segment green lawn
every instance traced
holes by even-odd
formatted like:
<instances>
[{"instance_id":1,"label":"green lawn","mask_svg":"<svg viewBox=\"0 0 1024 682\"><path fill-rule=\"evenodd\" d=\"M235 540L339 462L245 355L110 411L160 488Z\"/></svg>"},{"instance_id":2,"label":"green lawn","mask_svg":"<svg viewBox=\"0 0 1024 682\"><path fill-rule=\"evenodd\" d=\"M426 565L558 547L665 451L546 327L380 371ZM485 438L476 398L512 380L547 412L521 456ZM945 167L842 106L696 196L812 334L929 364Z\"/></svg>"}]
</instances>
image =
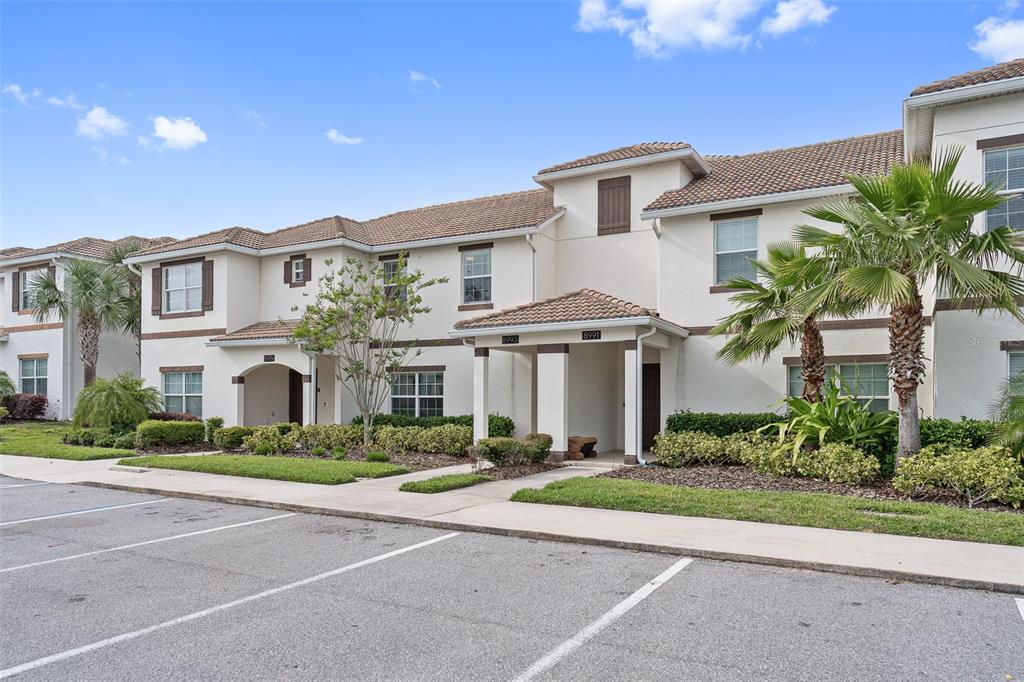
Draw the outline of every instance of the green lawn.
<instances>
[{"instance_id":1,"label":"green lawn","mask_svg":"<svg viewBox=\"0 0 1024 682\"><path fill-rule=\"evenodd\" d=\"M467 473L463 474L456 474L444 475L422 480L405 482L400 487L400 491L432 494L465 487L493 480L490 476L478 474Z\"/></svg>"},{"instance_id":2,"label":"green lawn","mask_svg":"<svg viewBox=\"0 0 1024 682\"><path fill-rule=\"evenodd\" d=\"M1024 546L1024 514L979 510L970 510L930 503L881 501L819 493L771 492L691 488L629 480L598 478L577 478L553 482L541 489L521 489L511 497L512 501L739 520L836 529Z\"/></svg>"},{"instance_id":3,"label":"green lawn","mask_svg":"<svg viewBox=\"0 0 1024 682\"><path fill-rule=\"evenodd\" d=\"M310 459L280 456L234 455L199 455L195 456L153 456L122 459L117 463L123 465L169 469L266 479L334 485L354 482L358 478L376 478L407 473L409 469L394 464Z\"/></svg>"},{"instance_id":4,"label":"green lawn","mask_svg":"<svg viewBox=\"0 0 1024 682\"><path fill-rule=\"evenodd\" d=\"M71 429L70 424L62 422L25 422L0 427L0 454L62 459L79 461L126 457L135 453L131 450L69 445L60 442L61 435Z\"/></svg>"}]
</instances>

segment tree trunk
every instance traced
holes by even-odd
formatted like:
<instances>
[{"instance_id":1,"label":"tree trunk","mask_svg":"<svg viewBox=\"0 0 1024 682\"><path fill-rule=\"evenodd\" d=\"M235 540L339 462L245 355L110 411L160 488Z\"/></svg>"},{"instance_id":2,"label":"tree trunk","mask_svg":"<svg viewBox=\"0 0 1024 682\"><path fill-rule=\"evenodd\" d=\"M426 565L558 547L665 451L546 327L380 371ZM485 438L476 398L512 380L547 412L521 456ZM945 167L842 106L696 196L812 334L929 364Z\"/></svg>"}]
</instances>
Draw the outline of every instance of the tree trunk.
<instances>
[{"instance_id":1,"label":"tree trunk","mask_svg":"<svg viewBox=\"0 0 1024 682\"><path fill-rule=\"evenodd\" d=\"M899 403L899 442L896 456L898 464L900 458L914 454L921 449L918 412L917 389L922 382L925 373L924 360L924 318L921 297L914 280L913 285L913 300L909 303L892 306L889 321L889 332L890 354L889 375Z\"/></svg>"},{"instance_id":2,"label":"tree trunk","mask_svg":"<svg viewBox=\"0 0 1024 682\"><path fill-rule=\"evenodd\" d=\"M79 320L79 331L80 355L84 368L84 381L86 386L90 385L96 379L96 368L98 361L101 328L97 321L90 316L81 316Z\"/></svg>"},{"instance_id":3,"label":"tree trunk","mask_svg":"<svg viewBox=\"0 0 1024 682\"><path fill-rule=\"evenodd\" d=\"M817 322L813 314L804 320L801 344L801 353L803 388L801 397L808 402L817 402L820 398L821 391L825 378L825 355L823 339Z\"/></svg>"},{"instance_id":4,"label":"tree trunk","mask_svg":"<svg viewBox=\"0 0 1024 682\"><path fill-rule=\"evenodd\" d=\"M371 421L371 414L368 412L363 412L363 446L370 446L370 435L372 426Z\"/></svg>"}]
</instances>

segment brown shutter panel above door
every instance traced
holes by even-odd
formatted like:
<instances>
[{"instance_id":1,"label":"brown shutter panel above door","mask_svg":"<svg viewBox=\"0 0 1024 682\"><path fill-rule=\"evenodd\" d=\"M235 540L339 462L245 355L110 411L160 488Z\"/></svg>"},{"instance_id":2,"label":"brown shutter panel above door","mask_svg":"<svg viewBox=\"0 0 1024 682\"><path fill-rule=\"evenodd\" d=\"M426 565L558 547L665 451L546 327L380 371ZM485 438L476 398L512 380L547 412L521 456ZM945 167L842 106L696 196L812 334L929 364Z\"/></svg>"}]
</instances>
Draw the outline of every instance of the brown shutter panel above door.
<instances>
[{"instance_id":1,"label":"brown shutter panel above door","mask_svg":"<svg viewBox=\"0 0 1024 682\"><path fill-rule=\"evenodd\" d=\"M14 270L11 274L12 308L12 312L18 312L20 309L20 272Z\"/></svg>"},{"instance_id":2,"label":"brown shutter panel above door","mask_svg":"<svg viewBox=\"0 0 1024 682\"><path fill-rule=\"evenodd\" d=\"M151 314L158 317L162 311L162 267L154 267L151 273Z\"/></svg>"},{"instance_id":3,"label":"brown shutter panel above door","mask_svg":"<svg viewBox=\"0 0 1024 682\"><path fill-rule=\"evenodd\" d=\"M598 235L626 232L630 231L630 176L618 177L598 181Z\"/></svg>"},{"instance_id":4,"label":"brown shutter panel above door","mask_svg":"<svg viewBox=\"0 0 1024 682\"><path fill-rule=\"evenodd\" d=\"M311 266L312 258L306 258L302 260L304 264L303 269L303 281L308 282L312 281Z\"/></svg>"},{"instance_id":5,"label":"brown shutter panel above door","mask_svg":"<svg viewBox=\"0 0 1024 682\"><path fill-rule=\"evenodd\" d=\"M290 258L284 261L284 273L283 282L286 284L291 284L292 280L292 262Z\"/></svg>"},{"instance_id":6,"label":"brown shutter panel above door","mask_svg":"<svg viewBox=\"0 0 1024 682\"><path fill-rule=\"evenodd\" d=\"M214 295L213 286L213 266L214 264L212 260L204 260L202 263L202 307L203 311L209 311L213 310L213 299Z\"/></svg>"}]
</instances>

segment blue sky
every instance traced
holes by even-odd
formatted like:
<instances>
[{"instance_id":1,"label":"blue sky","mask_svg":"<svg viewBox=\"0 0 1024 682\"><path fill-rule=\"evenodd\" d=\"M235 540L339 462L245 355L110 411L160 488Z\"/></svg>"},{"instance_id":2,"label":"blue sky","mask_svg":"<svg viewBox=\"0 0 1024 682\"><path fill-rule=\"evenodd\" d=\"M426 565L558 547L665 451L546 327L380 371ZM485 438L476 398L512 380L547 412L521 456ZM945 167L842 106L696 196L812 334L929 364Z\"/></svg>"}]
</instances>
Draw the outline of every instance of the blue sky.
<instances>
[{"instance_id":1,"label":"blue sky","mask_svg":"<svg viewBox=\"0 0 1024 682\"><path fill-rule=\"evenodd\" d=\"M532 173L546 165L638 141L685 140L705 154L740 153L899 128L901 101L915 85L984 66L1024 51L1024 12L1014 3L852 3L805 0L676 3L585 0L580 2L484 3L72 3L1 3L0 8L0 245L42 245L85 235L116 237L128 234L185 236L232 225L274 229L334 214L363 219L406 208L533 187Z\"/></svg>"}]
</instances>

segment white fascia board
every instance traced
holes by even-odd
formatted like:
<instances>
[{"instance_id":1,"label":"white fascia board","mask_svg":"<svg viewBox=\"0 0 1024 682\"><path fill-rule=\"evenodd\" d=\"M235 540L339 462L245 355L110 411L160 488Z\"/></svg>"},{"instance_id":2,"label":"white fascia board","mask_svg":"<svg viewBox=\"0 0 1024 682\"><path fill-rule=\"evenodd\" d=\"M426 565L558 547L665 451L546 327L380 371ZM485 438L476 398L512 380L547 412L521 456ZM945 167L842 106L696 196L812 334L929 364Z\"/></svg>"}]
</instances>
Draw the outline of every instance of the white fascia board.
<instances>
[{"instance_id":1,"label":"white fascia board","mask_svg":"<svg viewBox=\"0 0 1024 682\"><path fill-rule=\"evenodd\" d=\"M1002 94L1007 94L1017 91L1024 90L1024 77L1018 77L998 81L966 86L937 92L908 97L904 101L904 108L908 109L926 106L933 106L952 103L966 100Z\"/></svg>"},{"instance_id":2,"label":"white fascia board","mask_svg":"<svg viewBox=\"0 0 1024 682\"><path fill-rule=\"evenodd\" d=\"M549 183L560 180L659 163L675 160L683 161L694 171L701 171L704 176L710 172L710 167L695 149L689 147L681 149L625 159L611 161L535 175L533 181L550 188Z\"/></svg>"},{"instance_id":3,"label":"white fascia board","mask_svg":"<svg viewBox=\"0 0 1024 682\"><path fill-rule=\"evenodd\" d=\"M482 328L462 329L452 329L447 333L454 338L465 338L513 333L536 333L558 331L571 331L585 329L592 329L596 327L607 328L635 326L650 326L684 338L688 336L690 332L685 328L657 317L643 316L638 317L606 319L602 320L583 320L568 322L545 323L526 325L508 325Z\"/></svg>"},{"instance_id":4,"label":"white fascia board","mask_svg":"<svg viewBox=\"0 0 1024 682\"><path fill-rule=\"evenodd\" d=\"M646 220L676 216L689 215L753 207L769 204L781 203L853 193L855 189L849 184L838 185L747 197L737 199L645 211L641 213L641 219Z\"/></svg>"},{"instance_id":5,"label":"white fascia board","mask_svg":"<svg viewBox=\"0 0 1024 682\"><path fill-rule=\"evenodd\" d=\"M211 340L204 343L208 347L245 347L295 345L295 342L289 340L285 337L279 337L277 338L253 339L246 339L224 340L217 341Z\"/></svg>"},{"instance_id":6,"label":"white fascia board","mask_svg":"<svg viewBox=\"0 0 1024 682\"><path fill-rule=\"evenodd\" d=\"M53 262L66 259L92 261L95 262L103 262L103 259L96 258L91 256L78 255L65 252L50 252L26 257L16 257L0 262L0 268L8 268L12 266L16 266L46 262Z\"/></svg>"}]
</instances>

